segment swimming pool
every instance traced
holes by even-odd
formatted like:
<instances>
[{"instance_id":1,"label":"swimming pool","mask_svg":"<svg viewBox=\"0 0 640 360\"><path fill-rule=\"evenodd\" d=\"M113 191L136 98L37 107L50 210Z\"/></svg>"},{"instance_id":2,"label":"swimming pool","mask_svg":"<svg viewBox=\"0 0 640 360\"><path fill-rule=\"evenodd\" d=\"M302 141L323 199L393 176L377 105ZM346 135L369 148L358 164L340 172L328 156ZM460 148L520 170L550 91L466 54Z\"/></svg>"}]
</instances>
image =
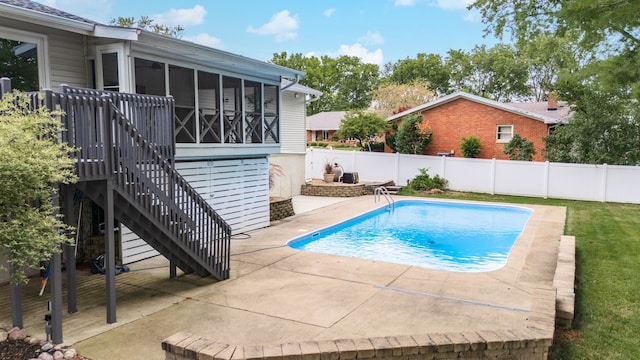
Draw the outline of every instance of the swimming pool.
<instances>
[{"instance_id":1,"label":"swimming pool","mask_svg":"<svg viewBox=\"0 0 640 360\"><path fill-rule=\"evenodd\" d=\"M514 206L477 204L420 200L403 200L395 202L395 209L389 210L385 206L345 221L293 239L288 242L289 247L307 251L355 257L391 262L443 270L463 272L479 272L497 270L505 265L510 251L532 213L531 209Z\"/></svg>"}]
</instances>

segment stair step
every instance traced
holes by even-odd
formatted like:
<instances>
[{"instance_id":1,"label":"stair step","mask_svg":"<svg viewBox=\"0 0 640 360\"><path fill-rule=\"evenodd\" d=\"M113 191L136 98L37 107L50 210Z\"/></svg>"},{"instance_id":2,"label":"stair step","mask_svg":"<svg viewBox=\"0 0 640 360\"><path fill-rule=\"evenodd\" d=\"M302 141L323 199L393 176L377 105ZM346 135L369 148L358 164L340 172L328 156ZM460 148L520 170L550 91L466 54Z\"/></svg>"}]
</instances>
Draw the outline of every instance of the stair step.
<instances>
[{"instance_id":1,"label":"stair step","mask_svg":"<svg viewBox=\"0 0 640 360\"><path fill-rule=\"evenodd\" d=\"M393 195L397 195L400 190L402 190L403 187L401 186L388 186L386 187L388 192Z\"/></svg>"}]
</instances>

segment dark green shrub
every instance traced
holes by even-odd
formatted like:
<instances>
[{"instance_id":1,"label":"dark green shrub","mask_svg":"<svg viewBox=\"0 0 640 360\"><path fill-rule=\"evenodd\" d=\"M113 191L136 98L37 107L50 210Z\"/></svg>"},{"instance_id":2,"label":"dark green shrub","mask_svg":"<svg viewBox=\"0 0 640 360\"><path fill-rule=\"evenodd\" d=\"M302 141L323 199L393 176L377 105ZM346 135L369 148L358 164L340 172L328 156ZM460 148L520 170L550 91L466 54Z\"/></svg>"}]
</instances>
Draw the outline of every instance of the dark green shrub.
<instances>
[{"instance_id":1,"label":"dark green shrub","mask_svg":"<svg viewBox=\"0 0 640 360\"><path fill-rule=\"evenodd\" d=\"M371 142L370 145L371 151L374 152L384 152L384 147L385 143L383 142Z\"/></svg>"},{"instance_id":2,"label":"dark green shrub","mask_svg":"<svg viewBox=\"0 0 640 360\"><path fill-rule=\"evenodd\" d=\"M315 142L310 142L309 145L310 146L312 147L317 146L317 143Z\"/></svg>"},{"instance_id":3,"label":"dark green shrub","mask_svg":"<svg viewBox=\"0 0 640 360\"><path fill-rule=\"evenodd\" d=\"M325 148L326 147L329 145L325 142L318 142L318 146L321 147Z\"/></svg>"},{"instance_id":4,"label":"dark green shrub","mask_svg":"<svg viewBox=\"0 0 640 360\"><path fill-rule=\"evenodd\" d=\"M468 158L476 158L480 152L481 147L480 140L477 136L471 135L472 136L463 137L460 147L463 157Z\"/></svg>"},{"instance_id":5,"label":"dark green shrub","mask_svg":"<svg viewBox=\"0 0 640 360\"><path fill-rule=\"evenodd\" d=\"M410 181L408 186L411 190L418 191L426 191L434 189L445 190L448 186L448 181L438 175L432 177L427 174L428 169L423 168L419 169L420 174L415 177Z\"/></svg>"},{"instance_id":6,"label":"dark green shrub","mask_svg":"<svg viewBox=\"0 0 640 360\"><path fill-rule=\"evenodd\" d=\"M503 151L505 154L509 155L509 160L532 161L533 156L536 153L533 142L521 137L516 133L508 144L504 144Z\"/></svg>"}]
</instances>

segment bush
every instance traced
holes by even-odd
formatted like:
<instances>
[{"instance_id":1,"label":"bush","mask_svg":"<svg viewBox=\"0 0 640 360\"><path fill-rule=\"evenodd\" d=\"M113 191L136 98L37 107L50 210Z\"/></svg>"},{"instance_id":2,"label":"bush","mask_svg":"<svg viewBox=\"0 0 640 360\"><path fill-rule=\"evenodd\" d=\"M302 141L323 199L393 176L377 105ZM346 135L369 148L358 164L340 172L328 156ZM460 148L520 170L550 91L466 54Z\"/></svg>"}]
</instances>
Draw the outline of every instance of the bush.
<instances>
[{"instance_id":1,"label":"bush","mask_svg":"<svg viewBox=\"0 0 640 360\"><path fill-rule=\"evenodd\" d=\"M408 186L411 190L418 191L426 191L434 189L446 190L448 186L448 182L447 180L436 175L432 177L428 175L426 168L419 168L420 174L415 177L409 182Z\"/></svg>"},{"instance_id":2,"label":"bush","mask_svg":"<svg viewBox=\"0 0 640 360\"><path fill-rule=\"evenodd\" d=\"M329 145L325 142L319 142L318 145L319 147L323 147L324 148L328 146Z\"/></svg>"},{"instance_id":3,"label":"bush","mask_svg":"<svg viewBox=\"0 0 640 360\"><path fill-rule=\"evenodd\" d=\"M372 142L369 144L372 152L384 152L384 147L385 143L383 142Z\"/></svg>"},{"instance_id":4,"label":"bush","mask_svg":"<svg viewBox=\"0 0 640 360\"><path fill-rule=\"evenodd\" d=\"M317 141L320 142L324 140L324 139L323 135L317 135L316 138Z\"/></svg>"},{"instance_id":5,"label":"bush","mask_svg":"<svg viewBox=\"0 0 640 360\"><path fill-rule=\"evenodd\" d=\"M309 146L313 147L317 146L317 143L315 142L311 142L310 141Z\"/></svg>"},{"instance_id":6,"label":"bush","mask_svg":"<svg viewBox=\"0 0 640 360\"><path fill-rule=\"evenodd\" d=\"M532 161L533 156L536 153L533 142L521 137L516 133L508 144L504 144L503 151L505 154L509 155L509 160Z\"/></svg>"},{"instance_id":7,"label":"bush","mask_svg":"<svg viewBox=\"0 0 640 360\"><path fill-rule=\"evenodd\" d=\"M480 152L481 147L480 140L477 136L471 135L472 136L463 137L460 147L463 157L468 158L476 158Z\"/></svg>"}]
</instances>

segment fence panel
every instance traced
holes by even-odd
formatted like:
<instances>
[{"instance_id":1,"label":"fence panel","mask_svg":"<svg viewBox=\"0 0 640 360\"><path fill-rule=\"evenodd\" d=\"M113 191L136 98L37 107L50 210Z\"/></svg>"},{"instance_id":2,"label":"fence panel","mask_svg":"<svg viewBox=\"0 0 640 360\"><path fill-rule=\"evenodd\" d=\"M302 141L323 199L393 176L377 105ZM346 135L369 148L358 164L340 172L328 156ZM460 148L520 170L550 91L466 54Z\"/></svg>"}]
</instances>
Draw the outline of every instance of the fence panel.
<instances>
[{"instance_id":1,"label":"fence panel","mask_svg":"<svg viewBox=\"0 0 640 360\"><path fill-rule=\"evenodd\" d=\"M542 162L532 162L501 160L503 161L496 160L495 173L495 193L497 194L530 196L535 197L546 197L546 179L545 175L546 167L546 163Z\"/></svg>"},{"instance_id":2,"label":"fence panel","mask_svg":"<svg viewBox=\"0 0 640 360\"><path fill-rule=\"evenodd\" d=\"M419 174L419 169L426 168L429 175L438 175L449 180L449 188L453 190L500 194L595 201L606 201L632 203L640 203L640 166L616 166L517 161L457 158L415 155L313 149L307 152L307 178L322 178L324 164L326 160L339 163L347 172L358 172L361 181L384 181L393 180L399 185L406 185L407 181Z\"/></svg>"},{"instance_id":3,"label":"fence panel","mask_svg":"<svg viewBox=\"0 0 640 360\"><path fill-rule=\"evenodd\" d=\"M629 166L608 166L607 169L605 201L619 202L640 203L640 166L631 167Z\"/></svg>"}]
</instances>

